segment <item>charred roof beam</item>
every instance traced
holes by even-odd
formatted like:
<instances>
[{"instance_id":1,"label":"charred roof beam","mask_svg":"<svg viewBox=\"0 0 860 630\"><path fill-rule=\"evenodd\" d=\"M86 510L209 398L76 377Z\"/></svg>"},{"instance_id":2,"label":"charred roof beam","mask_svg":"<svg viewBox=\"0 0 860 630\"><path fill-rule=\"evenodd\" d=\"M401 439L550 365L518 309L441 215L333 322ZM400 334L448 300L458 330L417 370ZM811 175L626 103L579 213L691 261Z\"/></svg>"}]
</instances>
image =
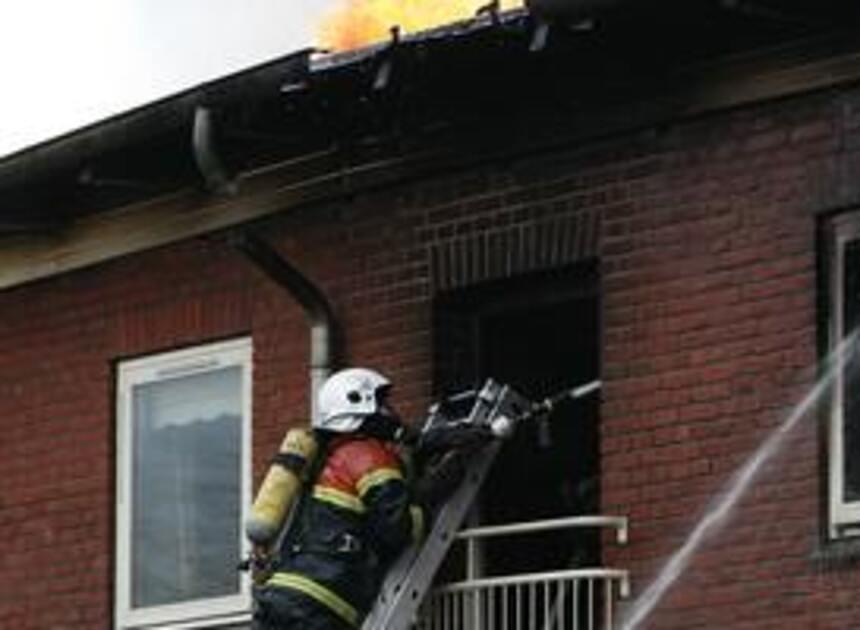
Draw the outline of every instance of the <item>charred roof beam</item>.
<instances>
[{"instance_id":1,"label":"charred roof beam","mask_svg":"<svg viewBox=\"0 0 860 630\"><path fill-rule=\"evenodd\" d=\"M496 27L501 26L501 17L500 19L501 7L500 0L492 0L488 4L481 7L476 11L476 17L479 17L484 14L489 15L492 25Z\"/></svg>"},{"instance_id":2,"label":"charred roof beam","mask_svg":"<svg viewBox=\"0 0 860 630\"><path fill-rule=\"evenodd\" d=\"M395 26L390 29L391 38L389 44L377 55L380 60L375 72L372 84L372 89L377 92L385 90L390 84L401 39L400 30L400 26Z\"/></svg>"}]
</instances>

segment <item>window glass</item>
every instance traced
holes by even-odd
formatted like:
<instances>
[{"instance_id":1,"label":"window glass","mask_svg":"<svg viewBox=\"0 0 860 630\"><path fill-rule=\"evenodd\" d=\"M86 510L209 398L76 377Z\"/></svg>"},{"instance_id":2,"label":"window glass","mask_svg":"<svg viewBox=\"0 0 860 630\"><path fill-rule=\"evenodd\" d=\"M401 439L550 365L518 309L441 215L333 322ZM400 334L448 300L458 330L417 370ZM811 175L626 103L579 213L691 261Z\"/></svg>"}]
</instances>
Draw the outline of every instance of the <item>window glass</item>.
<instances>
[{"instance_id":1,"label":"window glass","mask_svg":"<svg viewBox=\"0 0 860 630\"><path fill-rule=\"evenodd\" d=\"M241 449L241 368L235 366L200 374L137 385L133 390L132 403L134 447L133 460L131 605L136 608L225 595L238 592L239 578L237 571L240 515Z\"/></svg>"}]
</instances>

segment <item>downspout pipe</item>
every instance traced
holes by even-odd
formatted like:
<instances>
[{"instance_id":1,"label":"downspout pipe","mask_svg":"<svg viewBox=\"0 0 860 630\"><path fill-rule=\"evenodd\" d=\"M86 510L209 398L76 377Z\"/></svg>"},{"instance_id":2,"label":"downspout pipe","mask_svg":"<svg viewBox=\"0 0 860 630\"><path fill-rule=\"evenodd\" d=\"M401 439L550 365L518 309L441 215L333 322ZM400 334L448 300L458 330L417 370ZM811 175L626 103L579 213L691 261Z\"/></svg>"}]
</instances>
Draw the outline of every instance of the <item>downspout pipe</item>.
<instances>
[{"instance_id":1,"label":"downspout pipe","mask_svg":"<svg viewBox=\"0 0 860 630\"><path fill-rule=\"evenodd\" d=\"M302 306L310 321L310 398L311 418L317 418L317 393L334 368L338 325L332 308L324 293L304 275L287 261L268 243L252 233L242 232L232 236L231 244L242 253L269 278L287 291Z\"/></svg>"},{"instance_id":2,"label":"downspout pipe","mask_svg":"<svg viewBox=\"0 0 860 630\"><path fill-rule=\"evenodd\" d=\"M232 246L241 252L275 283L286 289L305 311L310 321L310 402L311 420L317 417L317 393L331 372L334 364L336 322L333 310L322 291L297 269L279 255L271 245L248 230L231 233L229 240ZM209 108L199 105L194 110L191 144L194 157L207 189L213 194L232 195L237 192L237 182L224 165L216 146L213 113Z\"/></svg>"},{"instance_id":3,"label":"downspout pipe","mask_svg":"<svg viewBox=\"0 0 860 630\"><path fill-rule=\"evenodd\" d=\"M195 163L209 191L218 194L236 194L238 188L236 180L224 165L220 157L215 140L214 117L210 108L199 105L194 110L192 129L191 147Z\"/></svg>"}]
</instances>

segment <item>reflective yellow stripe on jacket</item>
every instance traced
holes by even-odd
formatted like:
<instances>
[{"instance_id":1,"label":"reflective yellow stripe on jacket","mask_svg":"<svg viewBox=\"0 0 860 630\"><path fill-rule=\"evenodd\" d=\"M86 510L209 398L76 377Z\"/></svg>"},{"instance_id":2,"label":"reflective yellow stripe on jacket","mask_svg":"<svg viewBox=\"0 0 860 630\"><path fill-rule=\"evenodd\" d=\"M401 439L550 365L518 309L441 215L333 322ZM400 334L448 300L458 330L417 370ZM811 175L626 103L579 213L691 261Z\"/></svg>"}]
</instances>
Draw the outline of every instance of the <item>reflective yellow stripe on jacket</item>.
<instances>
[{"instance_id":1,"label":"reflective yellow stripe on jacket","mask_svg":"<svg viewBox=\"0 0 860 630\"><path fill-rule=\"evenodd\" d=\"M349 603L328 588L317 582L299 574L278 572L272 575L266 584L274 586L289 588L303 593L324 605L353 627L357 626L359 618L358 611Z\"/></svg>"},{"instance_id":2,"label":"reflective yellow stripe on jacket","mask_svg":"<svg viewBox=\"0 0 860 630\"><path fill-rule=\"evenodd\" d=\"M318 485L313 488L313 497L318 500L332 504L338 507L362 514L366 509L364 504L360 498L337 489Z\"/></svg>"},{"instance_id":3,"label":"reflective yellow stripe on jacket","mask_svg":"<svg viewBox=\"0 0 860 630\"><path fill-rule=\"evenodd\" d=\"M362 476L355 484L361 498L374 487L392 480L403 480L403 475L401 471L393 468L378 468Z\"/></svg>"},{"instance_id":4,"label":"reflective yellow stripe on jacket","mask_svg":"<svg viewBox=\"0 0 860 630\"><path fill-rule=\"evenodd\" d=\"M417 505L410 505L410 513L412 524L412 538L413 542L419 542L425 537L425 522L423 509Z\"/></svg>"}]
</instances>

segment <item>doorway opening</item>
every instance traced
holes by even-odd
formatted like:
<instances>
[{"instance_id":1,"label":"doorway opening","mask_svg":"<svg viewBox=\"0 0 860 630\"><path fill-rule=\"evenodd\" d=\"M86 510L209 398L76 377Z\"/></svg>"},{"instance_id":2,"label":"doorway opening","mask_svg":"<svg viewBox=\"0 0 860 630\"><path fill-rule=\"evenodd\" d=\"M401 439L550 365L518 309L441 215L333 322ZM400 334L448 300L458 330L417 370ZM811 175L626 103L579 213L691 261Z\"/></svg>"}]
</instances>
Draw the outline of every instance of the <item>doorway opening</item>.
<instances>
[{"instance_id":1,"label":"doorway opening","mask_svg":"<svg viewBox=\"0 0 860 630\"><path fill-rule=\"evenodd\" d=\"M597 264L584 265L492 283L441 295L435 306L435 386L440 396L477 387L488 377L508 385L534 401L599 379L600 332ZM502 448L483 487L472 524L500 524L599 513L599 394L559 404L544 422L523 423ZM487 540L481 556L481 574L488 576L593 566L600 562L599 534L578 529L575 533L550 532Z\"/></svg>"}]
</instances>

